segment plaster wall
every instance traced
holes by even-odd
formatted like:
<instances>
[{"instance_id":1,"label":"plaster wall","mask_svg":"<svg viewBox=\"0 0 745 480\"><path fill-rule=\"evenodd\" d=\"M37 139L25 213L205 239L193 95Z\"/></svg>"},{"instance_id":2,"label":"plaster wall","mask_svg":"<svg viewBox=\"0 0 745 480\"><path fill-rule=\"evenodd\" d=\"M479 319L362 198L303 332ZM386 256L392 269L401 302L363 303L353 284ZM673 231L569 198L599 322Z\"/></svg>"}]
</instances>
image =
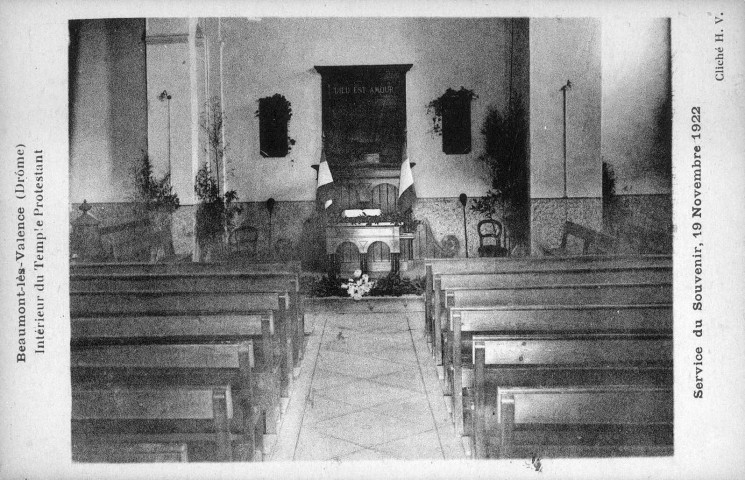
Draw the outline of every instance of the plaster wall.
<instances>
[{"instance_id":1,"label":"plaster wall","mask_svg":"<svg viewBox=\"0 0 745 480\"><path fill-rule=\"evenodd\" d=\"M143 152L147 150L146 69L144 35L145 21L141 19L120 19L116 20L89 20L71 23L74 30L70 51L71 84L70 90L70 202L106 202L131 200L133 196L133 172Z\"/></svg>"},{"instance_id":2,"label":"plaster wall","mask_svg":"<svg viewBox=\"0 0 745 480\"><path fill-rule=\"evenodd\" d=\"M564 116L562 87L570 80L572 86L566 93L567 102L566 113L566 192L568 197L601 197L601 23L599 19L575 18L539 18L530 20L530 106L531 198L562 198L564 188Z\"/></svg>"},{"instance_id":3,"label":"plaster wall","mask_svg":"<svg viewBox=\"0 0 745 480\"><path fill-rule=\"evenodd\" d=\"M414 64L407 74L407 129L409 158L417 164L413 171L418 197L456 197L462 192L474 197L483 195L489 186L487 174L476 158L483 148L479 131L489 104L503 108L507 100L511 33L510 19L392 19L388 18L286 19L271 18L258 21L243 19L225 19L222 24L225 41L224 75L226 131L229 146L228 184L237 191L241 201L263 201L270 197L280 200L309 201L315 198L315 173L310 167L319 160L321 144L321 79L313 65ZM431 133L431 117L427 115L426 105L449 88L457 89L462 86L471 89L479 96L472 103L472 152L464 155L445 155L442 151L442 138ZM255 114L258 98L281 92L292 104L293 115L289 127L289 134L296 142L288 156L283 158L263 158L259 153L259 127Z\"/></svg>"},{"instance_id":4,"label":"plaster wall","mask_svg":"<svg viewBox=\"0 0 745 480\"><path fill-rule=\"evenodd\" d=\"M617 194L658 194L671 192L671 179L669 150L665 151L659 143L661 117L670 98L670 22L668 18L646 19L622 19L604 19L602 31L602 156L603 160L612 166L615 173Z\"/></svg>"}]
</instances>

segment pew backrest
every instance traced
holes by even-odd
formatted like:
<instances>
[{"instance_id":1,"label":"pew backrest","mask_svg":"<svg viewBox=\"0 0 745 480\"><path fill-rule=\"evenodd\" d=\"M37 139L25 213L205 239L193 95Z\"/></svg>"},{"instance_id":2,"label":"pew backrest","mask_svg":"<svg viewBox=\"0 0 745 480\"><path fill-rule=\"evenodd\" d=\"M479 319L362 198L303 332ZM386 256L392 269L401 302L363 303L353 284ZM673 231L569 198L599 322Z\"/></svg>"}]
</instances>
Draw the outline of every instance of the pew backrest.
<instances>
[{"instance_id":1,"label":"pew backrest","mask_svg":"<svg viewBox=\"0 0 745 480\"><path fill-rule=\"evenodd\" d=\"M273 292L250 292L244 293L144 291L88 291L84 292L71 292L70 299L71 317L80 317L117 314L122 315L142 315L197 314L201 312L264 312L289 308L290 304L289 294L281 294Z\"/></svg>"},{"instance_id":2,"label":"pew backrest","mask_svg":"<svg viewBox=\"0 0 745 480\"><path fill-rule=\"evenodd\" d=\"M71 291L122 290L130 290L139 291L156 290L176 292L200 292L210 291L236 293L241 292L288 292L295 293L299 292L299 274L292 272L223 272L136 273L121 273L101 272L77 273L70 276Z\"/></svg>"},{"instance_id":3,"label":"pew backrest","mask_svg":"<svg viewBox=\"0 0 745 480\"><path fill-rule=\"evenodd\" d=\"M79 420L147 420L218 419L222 417L227 420L233 418L233 403L230 385L223 386L182 386L178 388L134 388L122 387L115 389L95 389L91 388L73 389L72 396L72 420Z\"/></svg>"},{"instance_id":4,"label":"pew backrest","mask_svg":"<svg viewBox=\"0 0 745 480\"><path fill-rule=\"evenodd\" d=\"M74 349L71 353L71 367L76 368L179 369L208 369L213 370L226 369L237 370L254 367L253 343L249 340L236 343L208 344L192 344L111 345L87 347ZM247 353L248 365L242 357L242 353Z\"/></svg>"},{"instance_id":5,"label":"pew backrest","mask_svg":"<svg viewBox=\"0 0 745 480\"><path fill-rule=\"evenodd\" d=\"M577 387L542 388L538 387L507 387L499 388L497 394L498 414L497 422L511 424L570 425L671 425L673 420L673 393L670 388L662 387L625 385L621 386Z\"/></svg>"},{"instance_id":6,"label":"pew backrest","mask_svg":"<svg viewBox=\"0 0 745 480\"><path fill-rule=\"evenodd\" d=\"M461 306L524 305L542 306L557 305L612 305L647 304L670 304L672 299L672 284L605 284L591 285L556 285L548 286L480 289L464 289L444 290L446 307Z\"/></svg>"},{"instance_id":7,"label":"pew backrest","mask_svg":"<svg viewBox=\"0 0 745 480\"><path fill-rule=\"evenodd\" d=\"M111 263L81 263L71 265L70 274L74 275L88 273L103 273L136 274L159 273L174 274L197 273L244 273L259 272L299 274L301 270L300 262L239 263L211 263L199 262L165 263L121 262L113 262Z\"/></svg>"},{"instance_id":8,"label":"pew backrest","mask_svg":"<svg viewBox=\"0 0 745 480\"><path fill-rule=\"evenodd\" d=\"M74 462L99 463L156 463L179 462L188 462L188 448L186 443L137 443L117 442L113 443L73 442L72 447L72 457Z\"/></svg>"},{"instance_id":9,"label":"pew backrest","mask_svg":"<svg viewBox=\"0 0 745 480\"><path fill-rule=\"evenodd\" d=\"M75 317L71 319L71 336L73 345L111 342L126 343L161 341L182 342L187 340L198 342L257 337L262 336L262 325L268 324L270 333L274 332L274 312L270 310L262 313L165 316L109 316Z\"/></svg>"},{"instance_id":10,"label":"pew backrest","mask_svg":"<svg viewBox=\"0 0 745 480\"><path fill-rule=\"evenodd\" d=\"M559 272L551 271L506 272L500 273L440 273L439 285L442 290L473 289L513 288L565 285L592 285L615 284L672 284L672 272L669 267L655 266L649 267L645 266L637 268L617 268L579 269Z\"/></svg>"},{"instance_id":11,"label":"pew backrest","mask_svg":"<svg viewBox=\"0 0 745 480\"><path fill-rule=\"evenodd\" d=\"M475 335L473 339L472 362L476 363L476 350L484 349L484 360L486 365L516 366L535 365L566 366L570 365L594 367L632 365L655 365L672 367L672 336L663 334L653 335L618 334L600 334L574 335L570 334L536 335Z\"/></svg>"},{"instance_id":12,"label":"pew backrest","mask_svg":"<svg viewBox=\"0 0 745 480\"><path fill-rule=\"evenodd\" d=\"M455 307L450 308L451 330L455 321L459 322L461 332L503 332L507 333L528 332L656 332L660 333L671 332L673 323L672 306L668 304L640 305L574 305Z\"/></svg>"}]
</instances>

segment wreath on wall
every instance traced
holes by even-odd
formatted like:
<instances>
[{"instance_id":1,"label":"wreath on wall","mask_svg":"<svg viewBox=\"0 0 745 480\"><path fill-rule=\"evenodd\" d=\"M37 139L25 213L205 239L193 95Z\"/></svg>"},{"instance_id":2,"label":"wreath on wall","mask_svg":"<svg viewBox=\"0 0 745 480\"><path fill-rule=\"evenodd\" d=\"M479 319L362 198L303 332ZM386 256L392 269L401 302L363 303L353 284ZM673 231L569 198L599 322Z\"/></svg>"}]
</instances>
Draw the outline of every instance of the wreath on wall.
<instances>
[{"instance_id":1,"label":"wreath on wall","mask_svg":"<svg viewBox=\"0 0 745 480\"><path fill-rule=\"evenodd\" d=\"M427 113L431 118L432 127L429 131L435 136L442 136L442 121L443 109L448 99L466 99L470 101L479 97L473 91L462 86L459 90L454 90L449 88L440 96L430 102L427 106Z\"/></svg>"},{"instance_id":2,"label":"wreath on wall","mask_svg":"<svg viewBox=\"0 0 745 480\"><path fill-rule=\"evenodd\" d=\"M263 144L261 154L265 157L284 156L289 153L295 142L287 133L289 123L292 117L292 113L291 102L282 95L278 93L258 99L259 107L254 114L260 121L260 125L262 140L264 142L264 136L268 134L267 141L271 136L282 135L286 138L282 139L273 138L283 144L282 147L286 147L286 151L265 151ZM278 146L273 145L274 149Z\"/></svg>"}]
</instances>

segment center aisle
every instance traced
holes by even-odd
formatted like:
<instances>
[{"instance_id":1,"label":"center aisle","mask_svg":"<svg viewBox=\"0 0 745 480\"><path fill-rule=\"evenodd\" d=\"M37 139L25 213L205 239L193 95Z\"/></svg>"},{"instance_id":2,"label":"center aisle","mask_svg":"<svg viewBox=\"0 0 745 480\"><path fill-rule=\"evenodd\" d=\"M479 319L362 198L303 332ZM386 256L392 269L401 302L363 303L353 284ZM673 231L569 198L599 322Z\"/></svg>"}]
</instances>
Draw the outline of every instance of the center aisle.
<instances>
[{"instance_id":1,"label":"center aisle","mask_svg":"<svg viewBox=\"0 0 745 480\"><path fill-rule=\"evenodd\" d=\"M314 332L309 336L305 358L280 429L279 436L269 459L273 461L356 460L411 459L465 459L461 445L456 439L451 421L445 407L434 363L426 345L422 313L327 313L306 315L306 322L312 322Z\"/></svg>"}]
</instances>

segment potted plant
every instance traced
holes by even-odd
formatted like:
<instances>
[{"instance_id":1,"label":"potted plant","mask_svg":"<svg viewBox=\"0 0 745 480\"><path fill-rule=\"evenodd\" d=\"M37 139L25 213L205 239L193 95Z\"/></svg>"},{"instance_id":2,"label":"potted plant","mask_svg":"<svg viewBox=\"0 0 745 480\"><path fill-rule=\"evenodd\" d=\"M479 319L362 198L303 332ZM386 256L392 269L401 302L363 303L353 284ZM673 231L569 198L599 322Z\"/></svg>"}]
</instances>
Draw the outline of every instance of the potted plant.
<instances>
[{"instance_id":1,"label":"potted plant","mask_svg":"<svg viewBox=\"0 0 745 480\"><path fill-rule=\"evenodd\" d=\"M137 202L143 210L143 214L148 218L153 237L150 247L150 262L160 261L167 256L173 255L174 251L171 233L172 214L180 205L178 195L173 192L169 173L159 179L154 175L151 159L144 152L135 174L135 185L137 193Z\"/></svg>"},{"instance_id":2,"label":"potted plant","mask_svg":"<svg viewBox=\"0 0 745 480\"><path fill-rule=\"evenodd\" d=\"M529 217L530 212L529 185L528 127L524 105L519 95L512 95L504 114L492 106L487 113L481 132L484 137L484 151L478 158L488 166L491 183L491 187L487 194L473 203L471 209L489 218L501 221L508 232L515 248L527 248L530 230Z\"/></svg>"}]
</instances>

